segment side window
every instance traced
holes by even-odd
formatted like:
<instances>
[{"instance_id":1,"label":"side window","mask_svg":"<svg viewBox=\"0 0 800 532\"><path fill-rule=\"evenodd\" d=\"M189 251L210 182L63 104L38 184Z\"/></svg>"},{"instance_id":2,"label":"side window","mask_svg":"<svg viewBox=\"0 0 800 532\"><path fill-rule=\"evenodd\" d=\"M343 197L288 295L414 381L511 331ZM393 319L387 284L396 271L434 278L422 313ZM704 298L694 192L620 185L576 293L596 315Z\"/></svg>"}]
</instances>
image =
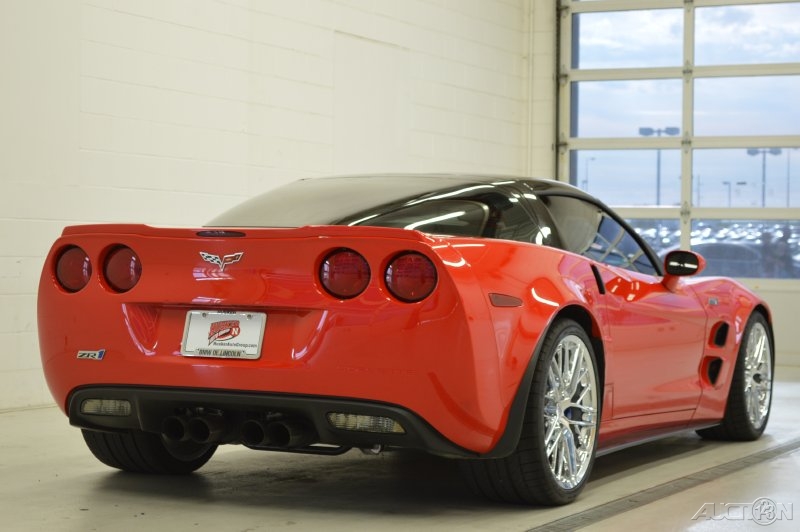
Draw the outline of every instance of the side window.
<instances>
[{"instance_id":1,"label":"side window","mask_svg":"<svg viewBox=\"0 0 800 532\"><path fill-rule=\"evenodd\" d=\"M627 229L598 206L577 198L562 196L546 196L541 198L543 203L547 206L554 221L565 249L593 259L602 263L652 275L657 275L657 271L645 251Z\"/></svg>"},{"instance_id":2,"label":"side window","mask_svg":"<svg viewBox=\"0 0 800 532\"><path fill-rule=\"evenodd\" d=\"M504 198L501 202L493 201L493 211L495 219L494 225L487 228L484 237L495 238L548 245L547 238L542 236L542 232L539 225L521 205L519 201L514 201Z\"/></svg>"}]
</instances>

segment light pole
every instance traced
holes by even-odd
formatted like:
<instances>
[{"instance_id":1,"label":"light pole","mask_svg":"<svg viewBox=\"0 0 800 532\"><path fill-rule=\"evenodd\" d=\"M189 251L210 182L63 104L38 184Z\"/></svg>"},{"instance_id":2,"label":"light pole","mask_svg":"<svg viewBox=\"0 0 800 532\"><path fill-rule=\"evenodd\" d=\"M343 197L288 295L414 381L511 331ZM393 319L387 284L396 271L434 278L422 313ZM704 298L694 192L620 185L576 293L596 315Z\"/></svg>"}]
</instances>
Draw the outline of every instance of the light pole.
<instances>
[{"instance_id":1,"label":"light pole","mask_svg":"<svg viewBox=\"0 0 800 532\"><path fill-rule=\"evenodd\" d=\"M782 152L781 148L749 148L747 151L748 155L753 156L762 155L762 174L761 178L762 190L762 207L765 207L766 191L766 156L768 153L772 155L780 155Z\"/></svg>"},{"instance_id":2,"label":"light pole","mask_svg":"<svg viewBox=\"0 0 800 532\"><path fill-rule=\"evenodd\" d=\"M588 187L589 181L589 163L595 161L596 157L588 157L585 161L585 166L584 179L582 180L583 188L587 193L589 191Z\"/></svg>"},{"instance_id":3,"label":"light pole","mask_svg":"<svg viewBox=\"0 0 800 532\"><path fill-rule=\"evenodd\" d=\"M731 189L732 183L729 181L723 181L722 184L727 187L728 203L728 204L729 209L732 205L732 196ZM745 181L739 181L734 184L738 186L743 186L747 184L747 182Z\"/></svg>"},{"instance_id":4,"label":"light pole","mask_svg":"<svg viewBox=\"0 0 800 532\"><path fill-rule=\"evenodd\" d=\"M786 208L790 207L791 178L791 151L795 151L800 148L791 148L786 150L787 160L786 186Z\"/></svg>"},{"instance_id":5,"label":"light pole","mask_svg":"<svg viewBox=\"0 0 800 532\"><path fill-rule=\"evenodd\" d=\"M655 128L649 127L639 127L639 134L643 136L651 136L655 135L659 137L663 134L674 136L678 135L680 132L680 128L676 127ZM656 184L656 205L661 205L661 149L657 147L657 161Z\"/></svg>"}]
</instances>

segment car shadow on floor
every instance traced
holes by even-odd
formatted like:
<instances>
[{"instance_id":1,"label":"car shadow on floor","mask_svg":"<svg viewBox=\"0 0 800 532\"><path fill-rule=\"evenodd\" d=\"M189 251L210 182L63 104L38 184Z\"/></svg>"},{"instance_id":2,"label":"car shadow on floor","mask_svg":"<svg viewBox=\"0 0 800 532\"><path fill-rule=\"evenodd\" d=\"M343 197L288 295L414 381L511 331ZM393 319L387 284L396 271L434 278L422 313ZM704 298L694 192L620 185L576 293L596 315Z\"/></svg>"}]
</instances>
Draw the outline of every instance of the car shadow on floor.
<instances>
[{"instance_id":1,"label":"car shadow on floor","mask_svg":"<svg viewBox=\"0 0 800 532\"><path fill-rule=\"evenodd\" d=\"M413 506L415 514L438 513L443 508L467 509L491 504L470 491L461 481L457 462L421 453L398 451L375 456L366 456L355 450L340 456L325 457L256 451L242 450L228 451L216 457L197 473L180 477L146 475L112 472L102 478L96 489L104 493L121 493L128 497L153 497L204 502L225 503L238 506L297 508L307 509L311 500L315 508L330 511L363 507L367 512L396 513Z\"/></svg>"},{"instance_id":2,"label":"car shadow on floor","mask_svg":"<svg viewBox=\"0 0 800 532\"><path fill-rule=\"evenodd\" d=\"M308 509L310 500L317 509L328 511L360 509L365 512L384 514L411 512L416 515L434 515L446 510L465 512L495 510L505 512L536 510L532 507L495 503L473 493L461 479L457 461L409 451L391 451L373 457L354 450L340 456L314 456L246 450L242 448L231 448L219 453L198 473L179 477L142 475L117 472L110 472L102 477L96 487L99 492L122 494L128 497L169 499L179 501L223 503L241 507L278 507L286 509ZM691 436L678 436L620 451L597 459L587 490L600 488L620 475L649 468L656 464L701 452L714 444Z\"/></svg>"}]
</instances>

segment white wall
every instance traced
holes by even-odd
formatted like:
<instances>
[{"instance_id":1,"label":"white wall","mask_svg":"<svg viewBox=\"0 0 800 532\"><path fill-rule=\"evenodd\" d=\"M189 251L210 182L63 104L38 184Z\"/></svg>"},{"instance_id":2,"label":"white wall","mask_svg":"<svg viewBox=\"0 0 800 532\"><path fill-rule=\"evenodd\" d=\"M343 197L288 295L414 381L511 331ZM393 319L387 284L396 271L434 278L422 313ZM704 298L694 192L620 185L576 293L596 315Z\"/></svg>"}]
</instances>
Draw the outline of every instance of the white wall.
<instances>
[{"instance_id":1,"label":"white wall","mask_svg":"<svg viewBox=\"0 0 800 532\"><path fill-rule=\"evenodd\" d=\"M65 224L122 221L169 225L199 225L241 199L296 178L314 175L375 171L465 171L552 174L553 91L551 87L555 10L550 0L533 3L545 15L529 17L529 0L2 0L0 8L0 270L0 409L51 402L41 374L36 335L35 294L44 255ZM536 143L535 156L529 159L527 146Z\"/></svg>"},{"instance_id":2,"label":"white wall","mask_svg":"<svg viewBox=\"0 0 800 532\"><path fill-rule=\"evenodd\" d=\"M799 291L797 281L766 279L749 279L742 282L767 302L771 310L775 338L776 364L784 369L793 368L800 368L800 346L797 341L798 336L797 315L798 309L797 300Z\"/></svg>"}]
</instances>

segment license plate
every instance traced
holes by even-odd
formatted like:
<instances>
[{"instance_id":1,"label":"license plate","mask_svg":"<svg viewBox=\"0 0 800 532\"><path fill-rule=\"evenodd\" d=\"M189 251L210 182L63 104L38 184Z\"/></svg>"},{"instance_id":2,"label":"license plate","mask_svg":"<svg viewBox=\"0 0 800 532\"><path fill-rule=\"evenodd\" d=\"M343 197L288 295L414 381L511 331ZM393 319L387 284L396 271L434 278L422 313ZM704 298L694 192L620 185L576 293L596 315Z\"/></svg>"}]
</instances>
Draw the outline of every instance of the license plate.
<instances>
[{"instance_id":1,"label":"license plate","mask_svg":"<svg viewBox=\"0 0 800 532\"><path fill-rule=\"evenodd\" d=\"M262 341L267 317L265 313L246 312L199 311L193 310L187 313L183 338L181 346L181 352L184 356L214 358L222 358L254 360L260 357Z\"/></svg>"}]
</instances>

